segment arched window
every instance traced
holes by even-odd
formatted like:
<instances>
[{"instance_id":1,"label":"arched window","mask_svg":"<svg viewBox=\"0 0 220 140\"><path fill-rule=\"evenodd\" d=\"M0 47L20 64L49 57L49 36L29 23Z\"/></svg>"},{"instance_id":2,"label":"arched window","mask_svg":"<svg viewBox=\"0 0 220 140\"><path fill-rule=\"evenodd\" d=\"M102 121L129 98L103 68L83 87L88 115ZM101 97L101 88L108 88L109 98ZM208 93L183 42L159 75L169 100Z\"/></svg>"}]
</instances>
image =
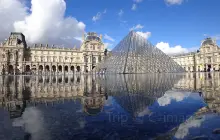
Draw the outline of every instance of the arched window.
<instances>
[{"instance_id":1,"label":"arched window","mask_svg":"<svg viewBox=\"0 0 220 140\"><path fill-rule=\"evenodd\" d=\"M93 62L95 65L96 61L96 57L93 57L92 63Z\"/></svg>"},{"instance_id":2,"label":"arched window","mask_svg":"<svg viewBox=\"0 0 220 140\"><path fill-rule=\"evenodd\" d=\"M99 56L98 59L99 62L101 62L101 56Z\"/></svg>"},{"instance_id":3,"label":"arched window","mask_svg":"<svg viewBox=\"0 0 220 140\"><path fill-rule=\"evenodd\" d=\"M10 54L10 60L11 60L15 59L13 58L13 54Z\"/></svg>"},{"instance_id":4,"label":"arched window","mask_svg":"<svg viewBox=\"0 0 220 140\"><path fill-rule=\"evenodd\" d=\"M59 60L59 62L62 62L62 57L60 57Z\"/></svg>"}]
</instances>

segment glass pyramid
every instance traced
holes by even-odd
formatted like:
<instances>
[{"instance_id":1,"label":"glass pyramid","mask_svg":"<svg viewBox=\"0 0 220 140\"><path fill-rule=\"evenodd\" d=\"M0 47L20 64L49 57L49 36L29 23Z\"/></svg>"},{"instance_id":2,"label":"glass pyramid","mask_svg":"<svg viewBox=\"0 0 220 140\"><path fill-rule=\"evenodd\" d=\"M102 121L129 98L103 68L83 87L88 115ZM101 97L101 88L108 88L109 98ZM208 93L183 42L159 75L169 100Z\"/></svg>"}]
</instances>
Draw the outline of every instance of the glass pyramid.
<instances>
[{"instance_id":1,"label":"glass pyramid","mask_svg":"<svg viewBox=\"0 0 220 140\"><path fill-rule=\"evenodd\" d=\"M131 73L143 73L170 72L184 72L185 70L172 59L160 50L154 46L144 38L133 31L131 31L112 51L112 55L108 58L107 58L98 66L96 70L101 71L105 71L105 73L124 73L122 74Z\"/></svg>"}]
</instances>

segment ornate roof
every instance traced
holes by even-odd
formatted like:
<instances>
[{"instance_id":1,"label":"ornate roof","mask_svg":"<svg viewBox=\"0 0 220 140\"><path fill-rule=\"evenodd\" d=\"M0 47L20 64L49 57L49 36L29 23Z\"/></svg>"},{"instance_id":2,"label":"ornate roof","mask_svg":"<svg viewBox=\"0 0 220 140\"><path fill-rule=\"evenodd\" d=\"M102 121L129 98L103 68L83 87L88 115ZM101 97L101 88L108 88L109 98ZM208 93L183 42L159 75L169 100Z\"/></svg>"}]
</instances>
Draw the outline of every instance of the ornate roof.
<instances>
[{"instance_id":1,"label":"ornate roof","mask_svg":"<svg viewBox=\"0 0 220 140\"><path fill-rule=\"evenodd\" d=\"M86 40L89 41L95 40L100 42L101 40L99 36L98 37L97 33L93 32L89 32L86 37Z\"/></svg>"},{"instance_id":2,"label":"ornate roof","mask_svg":"<svg viewBox=\"0 0 220 140\"><path fill-rule=\"evenodd\" d=\"M201 45L203 46L216 44L214 40L211 38L205 38L207 39L203 40Z\"/></svg>"}]
</instances>

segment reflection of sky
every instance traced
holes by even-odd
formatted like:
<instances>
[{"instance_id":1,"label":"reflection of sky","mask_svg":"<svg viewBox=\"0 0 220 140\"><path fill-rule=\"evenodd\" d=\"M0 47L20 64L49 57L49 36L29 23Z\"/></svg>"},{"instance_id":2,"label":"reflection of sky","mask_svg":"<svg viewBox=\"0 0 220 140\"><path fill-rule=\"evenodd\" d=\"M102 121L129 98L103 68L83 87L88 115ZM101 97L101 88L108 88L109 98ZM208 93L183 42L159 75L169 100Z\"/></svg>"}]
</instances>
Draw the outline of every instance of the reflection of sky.
<instances>
[{"instance_id":1,"label":"reflection of sky","mask_svg":"<svg viewBox=\"0 0 220 140\"><path fill-rule=\"evenodd\" d=\"M161 106L165 106L171 104L172 101L178 102L182 101L187 98L192 98L196 100L197 98L197 100L201 100L201 98L198 93L185 92L171 91L172 90L165 92L164 96L160 97L158 100L158 104Z\"/></svg>"},{"instance_id":2,"label":"reflection of sky","mask_svg":"<svg viewBox=\"0 0 220 140\"><path fill-rule=\"evenodd\" d=\"M176 133L175 132L175 137L179 139L182 139L186 137L184 136L187 136L189 132L189 129L194 127L196 128L197 126L197 128L201 126L201 125L204 120L204 118L196 119L192 117L187 120L187 121L180 125Z\"/></svg>"},{"instance_id":3,"label":"reflection of sky","mask_svg":"<svg viewBox=\"0 0 220 140\"><path fill-rule=\"evenodd\" d=\"M46 133L47 129L45 128L44 119L42 115L43 115L41 111L38 108L34 107L29 107L28 109L27 107L22 116L23 117L14 120L13 125L15 127L24 127L25 132L31 135L31 140L48 139L48 140L50 139Z\"/></svg>"},{"instance_id":4,"label":"reflection of sky","mask_svg":"<svg viewBox=\"0 0 220 140\"><path fill-rule=\"evenodd\" d=\"M204 106L203 100L195 93L186 95L188 96L179 95L184 98L177 98L179 102L175 101L176 97L170 97L180 93L175 92L176 94L168 92L170 98L173 98L168 105L162 106L156 101L151 105L146 107L138 112L137 118L132 118L132 116L129 112L128 108L122 106L119 102L121 100L117 100L113 97L109 96L104 105L103 111L96 115L90 116L83 112L83 105L78 101L67 101L62 104L57 104L45 106L39 105L35 108L31 107L26 109L22 117L22 118L14 120L14 126L22 126L26 123L26 129L34 125L36 126L32 128L25 131L30 133L34 136L36 134L45 135L45 132L48 132L46 136L50 136L52 140L53 139L80 139L86 137L94 138L95 139L100 138L113 139L123 137L140 137L146 139L154 137L158 135L158 133L165 133L170 130L184 122L187 119L195 112L199 109ZM175 121L171 121L166 118L168 116L174 116L178 118L182 116L180 115L184 115L183 119ZM131 102L133 107L140 101L135 100ZM186 127L181 127L183 131L187 131L189 129L183 129ZM127 97L122 99L128 99ZM44 131L45 129L48 131ZM178 132L176 135L178 136Z\"/></svg>"},{"instance_id":5,"label":"reflection of sky","mask_svg":"<svg viewBox=\"0 0 220 140\"><path fill-rule=\"evenodd\" d=\"M192 117L184 123L180 125L176 133L175 134L174 138L179 140L184 139L192 139L197 137L209 139L218 140L220 139L220 135L218 134L213 134L213 131L217 129L220 130L220 116L217 114L207 114L202 116L196 117Z\"/></svg>"}]
</instances>

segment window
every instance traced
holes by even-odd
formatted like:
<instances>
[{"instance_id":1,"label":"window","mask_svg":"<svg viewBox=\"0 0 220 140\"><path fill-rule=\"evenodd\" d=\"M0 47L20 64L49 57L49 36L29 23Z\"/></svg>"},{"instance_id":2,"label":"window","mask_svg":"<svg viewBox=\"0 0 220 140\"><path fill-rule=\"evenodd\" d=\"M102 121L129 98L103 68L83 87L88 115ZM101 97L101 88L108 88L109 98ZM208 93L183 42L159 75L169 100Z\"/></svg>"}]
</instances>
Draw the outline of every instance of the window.
<instances>
[{"instance_id":1,"label":"window","mask_svg":"<svg viewBox=\"0 0 220 140\"><path fill-rule=\"evenodd\" d=\"M93 45L93 50L95 50L95 45Z\"/></svg>"},{"instance_id":2,"label":"window","mask_svg":"<svg viewBox=\"0 0 220 140\"><path fill-rule=\"evenodd\" d=\"M5 54L4 55L3 53L2 58L5 58Z\"/></svg>"},{"instance_id":3,"label":"window","mask_svg":"<svg viewBox=\"0 0 220 140\"><path fill-rule=\"evenodd\" d=\"M54 55L53 60L53 62L56 62L56 57Z\"/></svg>"},{"instance_id":4,"label":"window","mask_svg":"<svg viewBox=\"0 0 220 140\"><path fill-rule=\"evenodd\" d=\"M48 55L47 60L47 62L50 62L50 57Z\"/></svg>"}]
</instances>

